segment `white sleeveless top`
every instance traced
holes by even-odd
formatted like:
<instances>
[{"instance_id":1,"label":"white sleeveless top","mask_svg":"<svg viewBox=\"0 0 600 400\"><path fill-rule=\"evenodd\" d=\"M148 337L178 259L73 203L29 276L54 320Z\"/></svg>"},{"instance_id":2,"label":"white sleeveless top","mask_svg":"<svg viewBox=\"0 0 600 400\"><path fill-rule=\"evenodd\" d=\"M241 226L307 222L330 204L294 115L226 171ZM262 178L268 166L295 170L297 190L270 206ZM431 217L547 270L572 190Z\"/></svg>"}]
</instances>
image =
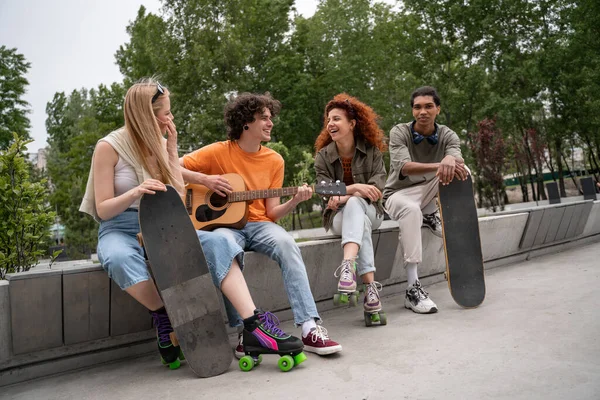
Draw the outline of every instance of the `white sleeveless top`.
<instances>
[{"instance_id":1,"label":"white sleeveless top","mask_svg":"<svg viewBox=\"0 0 600 400\"><path fill-rule=\"evenodd\" d=\"M138 181L137 175L135 169L120 156L119 155L118 161L114 169L114 191L115 197L119 196L136 187L140 184ZM128 207L130 208L139 208L139 199L138 199Z\"/></svg>"}]
</instances>

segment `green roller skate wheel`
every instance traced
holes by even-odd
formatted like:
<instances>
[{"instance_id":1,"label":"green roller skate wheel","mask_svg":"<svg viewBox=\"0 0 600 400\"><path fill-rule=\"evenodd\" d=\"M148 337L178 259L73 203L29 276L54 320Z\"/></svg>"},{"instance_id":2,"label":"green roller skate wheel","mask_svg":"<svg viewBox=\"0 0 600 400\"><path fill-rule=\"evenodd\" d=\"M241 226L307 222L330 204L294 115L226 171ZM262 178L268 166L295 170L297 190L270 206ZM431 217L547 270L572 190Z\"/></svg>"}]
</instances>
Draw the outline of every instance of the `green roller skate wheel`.
<instances>
[{"instance_id":1,"label":"green roller skate wheel","mask_svg":"<svg viewBox=\"0 0 600 400\"><path fill-rule=\"evenodd\" d=\"M255 363L254 359L250 356L247 355L242 357L239 361L239 366L242 371L247 372L253 369Z\"/></svg>"},{"instance_id":2,"label":"green roller skate wheel","mask_svg":"<svg viewBox=\"0 0 600 400\"><path fill-rule=\"evenodd\" d=\"M336 306L340 305L340 294L336 294L333 296L333 300L334 306Z\"/></svg>"},{"instance_id":3,"label":"green roller skate wheel","mask_svg":"<svg viewBox=\"0 0 600 400\"><path fill-rule=\"evenodd\" d=\"M340 303L343 304L348 304L349 300L348 294L346 293L342 293L340 296Z\"/></svg>"},{"instance_id":4,"label":"green roller skate wheel","mask_svg":"<svg viewBox=\"0 0 600 400\"><path fill-rule=\"evenodd\" d=\"M185 360L185 357L181 349L180 350L179 357L178 357L181 361Z\"/></svg>"},{"instance_id":5,"label":"green roller skate wheel","mask_svg":"<svg viewBox=\"0 0 600 400\"><path fill-rule=\"evenodd\" d=\"M371 319L371 317L369 313L365 312L364 315L364 321L366 326L369 327L373 325L373 323Z\"/></svg>"},{"instance_id":6,"label":"green roller skate wheel","mask_svg":"<svg viewBox=\"0 0 600 400\"><path fill-rule=\"evenodd\" d=\"M162 364L165 365L167 365L167 363L164 359L164 358L161 357L160 359Z\"/></svg>"},{"instance_id":7,"label":"green roller skate wheel","mask_svg":"<svg viewBox=\"0 0 600 400\"><path fill-rule=\"evenodd\" d=\"M260 354L257 358L256 360L255 358L255 365L258 365L262 363L263 359L262 354Z\"/></svg>"},{"instance_id":8,"label":"green roller skate wheel","mask_svg":"<svg viewBox=\"0 0 600 400\"><path fill-rule=\"evenodd\" d=\"M380 312L380 324L383 325L387 325L387 318L385 313L384 312Z\"/></svg>"},{"instance_id":9,"label":"green roller skate wheel","mask_svg":"<svg viewBox=\"0 0 600 400\"><path fill-rule=\"evenodd\" d=\"M292 369L294 365L294 359L289 355L283 355L278 361L278 365L281 371L286 372Z\"/></svg>"},{"instance_id":10,"label":"green roller skate wheel","mask_svg":"<svg viewBox=\"0 0 600 400\"><path fill-rule=\"evenodd\" d=\"M374 322L380 322L380 314L378 313L374 313L372 314L371 315L371 321Z\"/></svg>"},{"instance_id":11,"label":"green roller skate wheel","mask_svg":"<svg viewBox=\"0 0 600 400\"><path fill-rule=\"evenodd\" d=\"M300 364L306 360L307 358L307 357L304 352L302 352L298 354L294 356L293 355L294 362L296 366Z\"/></svg>"},{"instance_id":12,"label":"green roller skate wheel","mask_svg":"<svg viewBox=\"0 0 600 400\"><path fill-rule=\"evenodd\" d=\"M181 360L177 359L176 360L172 362L169 364L169 368L172 370L178 369L180 366L180 361Z\"/></svg>"},{"instance_id":13,"label":"green roller skate wheel","mask_svg":"<svg viewBox=\"0 0 600 400\"><path fill-rule=\"evenodd\" d=\"M350 306L355 307L357 306L358 302L358 296L355 294L353 294L349 296L349 300Z\"/></svg>"}]
</instances>

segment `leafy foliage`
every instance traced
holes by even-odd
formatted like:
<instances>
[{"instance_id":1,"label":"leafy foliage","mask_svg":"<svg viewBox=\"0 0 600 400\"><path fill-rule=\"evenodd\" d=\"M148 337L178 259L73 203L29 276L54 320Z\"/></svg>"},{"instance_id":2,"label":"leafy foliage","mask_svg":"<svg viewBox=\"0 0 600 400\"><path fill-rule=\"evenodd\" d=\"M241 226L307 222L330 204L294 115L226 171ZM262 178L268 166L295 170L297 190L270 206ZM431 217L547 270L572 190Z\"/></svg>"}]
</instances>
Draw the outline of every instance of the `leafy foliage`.
<instances>
[{"instance_id":1,"label":"leafy foliage","mask_svg":"<svg viewBox=\"0 0 600 400\"><path fill-rule=\"evenodd\" d=\"M48 194L44 179L40 182L31 182L25 153L27 144L31 141L26 141L15 133L13 141L9 148L0 152L0 279L4 279L6 273L26 271L37 264L38 260L47 250L47 238L49 234L49 228L53 221L55 216L48 203Z\"/></svg>"}]
</instances>

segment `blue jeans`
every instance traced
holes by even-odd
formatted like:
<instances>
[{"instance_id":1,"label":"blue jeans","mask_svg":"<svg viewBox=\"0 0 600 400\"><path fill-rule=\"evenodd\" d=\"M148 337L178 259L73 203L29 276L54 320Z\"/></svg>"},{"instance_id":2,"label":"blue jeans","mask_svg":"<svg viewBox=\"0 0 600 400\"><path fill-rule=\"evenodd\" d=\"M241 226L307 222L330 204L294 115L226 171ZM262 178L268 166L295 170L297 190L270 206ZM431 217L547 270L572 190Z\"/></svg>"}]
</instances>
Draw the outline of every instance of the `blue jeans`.
<instances>
[{"instance_id":1,"label":"blue jeans","mask_svg":"<svg viewBox=\"0 0 600 400\"><path fill-rule=\"evenodd\" d=\"M137 211L126 211L109 220L101 221L98 236L98 258L111 279L123 290L140 282L150 280L151 277L146 265L143 250L138 241L136 236L140 231ZM233 259L237 258L240 268L243 268L243 249L223 235L214 232L196 231L204 251L208 267L214 284L219 288L222 281L229 272Z\"/></svg>"},{"instance_id":2,"label":"blue jeans","mask_svg":"<svg viewBox=\"0 0 600 400\"><path fill-rule=\"evenodd\" d=\"M300 250L291 236L280 226L271 222L248 222L244 228L240 229L219 228L214 231L224 235L244 249L264 254L278 263L281 269L284 286L287 294L294 317L295 324L298 326L311 319L320 319L311 291L305 267ZM225 300L226 309L231 326L239 325L240 318L229 301Z\"/></svg>"},{"instance_id":3,"label":"blue jeans","mask_svg":"<svg viewBox=\"0 0 600 400\"><path fill-rule=\"evenodd\" d=\"M359 197L353 196L347 202L341 210L335 215L331 229L333 233L342 236L341 247L350 242L358 244L359 248L358 256L356 260L357 272L359 276L375 271L374 260L374 252L372 240L372 230L379 228L384 216L377 216L375 207L364 199Z\"/></svg>"}]
</instances>

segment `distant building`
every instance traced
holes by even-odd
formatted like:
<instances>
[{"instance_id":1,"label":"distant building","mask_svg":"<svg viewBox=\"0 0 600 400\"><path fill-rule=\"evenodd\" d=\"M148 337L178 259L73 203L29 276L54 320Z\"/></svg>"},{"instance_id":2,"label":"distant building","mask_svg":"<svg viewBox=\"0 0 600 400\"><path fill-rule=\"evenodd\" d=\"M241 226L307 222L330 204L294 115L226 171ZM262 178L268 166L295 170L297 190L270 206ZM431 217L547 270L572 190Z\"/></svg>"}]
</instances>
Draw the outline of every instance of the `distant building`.
<instances>
[{"instance_id":1,"label":"distant building","mask_svg":"<svg viewBox=\"0 0 600 400\"><path fill-rule=\"evenodd\" d=\"M37 153L29 153L29 160L35 165L38 170L42 170L46 169L47 161L46 154L46 150L42 148L43 149L39 149Z\"/></svg>"}]
</instances>

